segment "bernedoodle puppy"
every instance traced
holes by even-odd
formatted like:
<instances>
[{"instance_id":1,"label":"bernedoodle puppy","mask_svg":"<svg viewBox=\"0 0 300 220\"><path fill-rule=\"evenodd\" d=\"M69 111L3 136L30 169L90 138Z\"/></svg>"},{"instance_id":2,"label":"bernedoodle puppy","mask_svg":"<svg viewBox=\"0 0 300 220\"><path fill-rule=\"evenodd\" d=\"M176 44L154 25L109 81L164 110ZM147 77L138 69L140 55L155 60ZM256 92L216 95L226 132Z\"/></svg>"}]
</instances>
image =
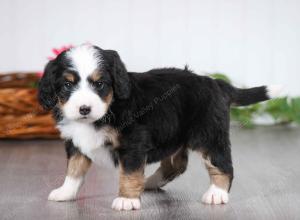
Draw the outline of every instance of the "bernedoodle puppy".
<instances>
[{"instance_id":1,"label":"bernedoodle puppy","mask_svg":"<svg viewBox=\"0 0 300 220\"><path fill-rule=\"evenodd\" d=\"M204 161L210 177L211 185L201 198L203 202L209 204L220 204L228 202L228 193L230 189L233 177L233 171L231 155L229 133L230 109L231 105L243 106L270 99L276 94L278 88L274 86L268 87L264 86L247 89L236 88L221 80L215 80L209 77L197 75L188 69L166 68L152 70L142 73L128 72L116 51L102 49L96 46L85 44L63 52L47 64L43 76L40 81L38 98L42 106L52 112L65 143L68 162L67 174L63 185L51 192L48 199L55 201L65 201L75 199L92 161L106 158L120 168L119 194L112 204L112 208L118 210L126 210L141 209L140 196L144 189L156 189L163 186L185 171L188 160L188 151L192 150L199 153ZM146 179L144 177L144 169L147 164L160 161L160 166L154 174Z\"/></svg>"}]
</instances>

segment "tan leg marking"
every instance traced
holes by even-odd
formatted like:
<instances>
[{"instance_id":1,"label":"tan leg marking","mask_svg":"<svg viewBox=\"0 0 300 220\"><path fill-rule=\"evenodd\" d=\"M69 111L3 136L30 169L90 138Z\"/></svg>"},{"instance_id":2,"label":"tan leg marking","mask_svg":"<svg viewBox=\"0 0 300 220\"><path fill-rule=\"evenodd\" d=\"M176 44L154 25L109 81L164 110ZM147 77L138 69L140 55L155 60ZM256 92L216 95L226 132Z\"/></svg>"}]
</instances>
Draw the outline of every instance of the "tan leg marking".
<instances>
[{"instance_id":1,"label":"tan leg marking","mask_svg":"<svg viewBox=\"0 0 300 220\"><path fill-rule=\"evenodd\" d=\"M169 157L161 161L160 167L158 168L154 174L147 178L145 185L145 189L156 189L162 187L168 183L173 180L178 176L182 174L186 169L188 160L187 149L183 148L180 148L176 153Z\"/></svg>"},{"instance_id":2,"label":"tan leg marking","mask_svg":"<svg viewBox=\"0 0 300 220\"><path fill-rule=\"evenodd\" d=\"M230 186L230 177L222 172L216 167L212 165L210 161L208 159L204 159L205 166L209 174L210 178L211 184L213 184L222 189L228 191Z\"/></svg>"},{"instance_id":3,"label":"tan leg marking","mask_svg":"<svg viewBox=\"0 0 300 220\"><path fill-rule=\"evenodd\" d=\"M140 209L141 205L140 198L140 196L144 189L144 165L139 169L135 171L129 173L125 172L121 162L120 164L120 170L119 191L119 197L115 198L112 204L112 208L119 211L126 210Z\"/></svg>"},{"instance_id":4,"label":"tan leg marking","mask_svg":"<svg viewBox=\"0 0 300 220\"><path fill-rule=\"evenodd\" d=\"M125 173L124 169L123 168L121 164L120 168L120 172L119 189L119 196L129 198L139 198L144 189L144 167L143 167L136 171L129 173Z\"/></svg>"},{"instance_id":5,"label":"tan leg marking","mask_svg":"<svg viewBox=\"0 0 300 220\"><path fill-rule=\"evenodd\" d=\"M84 155L80 153L77 153L71 157L68 162L67 176L70 176L74 178L82 177L86 174L88 170L91 165L91 160Z\"/></svg>"},{"instance_id":6,"label":"tan leg marking","mask_svg":"<svg viewBox=\"0 0 300 220\"><path fill-rule=\"evenodd\" d=\"M230 178L229 176L225 174L216 167L212 165L208 157L203 157L205 165L210 177L210 186L207 191L203 194L202 198L202 202L206 204L215 204L215 205L228 203L229 199L228 190L229 192L230 184Z\"/></svg>"},{"instance_id":7,"label":"tan leg marking","mask_svg":"<svg viewBox=\"0 0 300 220\"><path fill-rule=\"evenodd\" d=\"M57 201L65 201L74 200L83 182L86 173L91 164L91 160L82 154L80 153L76 153L70 158L68 162L67 175L64 182L62 186L52 191L51 192L48 197L48 200Z\"/></svg>"}]
</instances>

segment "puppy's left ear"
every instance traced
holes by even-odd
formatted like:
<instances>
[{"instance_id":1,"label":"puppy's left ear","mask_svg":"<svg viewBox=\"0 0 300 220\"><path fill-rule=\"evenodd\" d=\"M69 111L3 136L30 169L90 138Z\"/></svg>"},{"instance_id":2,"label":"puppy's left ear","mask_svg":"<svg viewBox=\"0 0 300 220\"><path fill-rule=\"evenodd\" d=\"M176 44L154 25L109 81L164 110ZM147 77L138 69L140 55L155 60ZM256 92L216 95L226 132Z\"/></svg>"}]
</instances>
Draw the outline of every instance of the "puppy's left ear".
<instances>
[{"instance_id":1,"label":"puppy's left ear","mask_svg":"<svg viewBox=\"0 0 300 220\"><path fill-rule=\"evenodd\" d=\"M121 60L119 55L116 51L112 50L105 50L105 53L108 59L111 71L112 72L113 82L114 91L118 99L127 99L130 95L131 89L131 85L129 76L124 64Z\"/></svg>"}]
</instances>

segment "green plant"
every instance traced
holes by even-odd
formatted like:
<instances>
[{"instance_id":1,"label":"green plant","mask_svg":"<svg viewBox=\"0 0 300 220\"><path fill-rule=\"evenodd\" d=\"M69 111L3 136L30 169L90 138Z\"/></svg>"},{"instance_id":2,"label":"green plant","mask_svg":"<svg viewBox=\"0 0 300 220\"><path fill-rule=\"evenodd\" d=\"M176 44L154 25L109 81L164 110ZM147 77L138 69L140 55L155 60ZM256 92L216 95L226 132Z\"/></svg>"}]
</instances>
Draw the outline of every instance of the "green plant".
<instances>
[{"instance_id":1,"label":"green plant","mask_svg":"<svg viewBox=\"0 0 300 220\"><path fill-rule=\"evenodd\" d=\"M219 73L212 73L214 74L209 74L209 76L215 79L219 79L231 84L231 80L229 79L230 78L225 75L226 74Z\"/></svg>"},{"instance_id":2,"label":"green plant","mask_svg":"<svg viewBox=\"0 0 300 220\"><path fill-rule=\"evenodd\" d=\"M244 127L247 128L251 128L255 126L255 122L254 121L255 117L265 115L269 115L273 120L275 124L285 124L296 123L300 125L300 97L283 97L264 102L244 107L231 107L231 118L236 121ZM226 75L219 73L209 74L212 78L220 79L225 81L231 84L231 80Z\"/></svg>"}]
</instances>

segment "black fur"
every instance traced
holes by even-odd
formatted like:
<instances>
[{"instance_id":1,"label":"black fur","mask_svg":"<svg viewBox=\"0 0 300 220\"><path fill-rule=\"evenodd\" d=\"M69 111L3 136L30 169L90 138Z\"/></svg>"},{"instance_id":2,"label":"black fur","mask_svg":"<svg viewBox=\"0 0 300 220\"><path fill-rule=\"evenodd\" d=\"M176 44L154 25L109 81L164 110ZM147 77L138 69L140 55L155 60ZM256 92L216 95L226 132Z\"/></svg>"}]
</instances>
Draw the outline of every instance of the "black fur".
<instances>
[{"instance_id":1,"label":"black fur","mask_svg":"<svg viewBox=\"0 0 300 220\"><path fill-rule=\"evenodd\" d=\"M244 106L252 104L258 102L267 100L270 98L267 94L267 90L266 86L254 87L255 88L245 89L241 89L235 88L229 84L221 80L216 80L219 85L225 93L227 93L231 102L236 105L240 106Z\"/></svg>"},{"instance_id":2,"label":"black fur","mask_svg":"<svg viewBox=\"0 0 300 220\"><path fill-rule=\"evenodd\" d=\"M55 80L55 72L57 68L57 67L54 61L50 61L45 68L43 79L39 82L38 89L38 99L41 104L46 110L50 110L51 109L56 105L57 101L57 99L54 86Z\"/></svg>"},{"instance_id":3,"label":"black fur","mask_svg":"<svg viewBox=\"0 0 300 220\"><path fill-rule=\"evenodd\" d=\"M70 158L77 153L79 153L80 152L78 148L75 147L72 141L73 140L66 140L65 143L65 149L68 160Z\"/></svg>"},{"instance_id":4,"label":"black fur","mask_svg":"<svg viewBox=\"0 0 300 220\"><path fill-rule=\"evenodd\" d=\"M132 81L131 95L127 100L115 102L111 105L111 110L114 114L116 118L112 126L119 128L123 138L119 153L121 161L124 161L126 169L130 172L140 166L143 161L150 163L158 161L174 153L182 146L196 150L200 150L210 157L213 164L221 169L225 173L232 174L229 134L229 109L231 100L224 93L216 81L207 77L195 75L190 70L173 69L159 69L150 71L146 73L128 73ZM143 115L139 112L144 109Z\"/></svg>"},{"instance_id":5,"label":"black fur","mask_svg":"<svg viewBox=\"0 0 300 220\"><path fill-rule=\"evenodd\" d=\"M229 135L230 107L232 103L239 105L246 105L269 99L265 87L261 87L249 89L238 89L221 80L215 80L205 76L200 76L195 74L187 68L183 69L170 68L156 69L143 73L127 72L117 52L109 50L98 49L104 59L102 66L103 71L108 73L111 81L108 85L112 87L114 92L114 98L106 115L94 123L96 130L105 125L109 125L118 130L120 134L120 146L113 152L114 158L118 158L125 168L126 173L140 168L144 162L151 163L164 159L174 153L181 147L203 152L205 157L209 157L213 165L232 178L233 174ZM72 94L63 92L61 81L59 77L68 66L68 61L64 59L63 53L54 61L49 63L46 68L45 74L39 85L39 100L46 109L54 109L55 120L60 121L63 117L57 104L57 97L66 99ZM71 142L66 142L68 157L76 149Z\"/></svg>"},{"instance_id":6,"label":"black fur","mask_svg":"<svg viewBox=\"0 0 300 220\"><path fill-rule=\"evenodd\" d=\"M107 60L108 62L109 68L111 72L111 76L112 76L114 82L113 83L114 91L117 98L121 99L125 99L129 97L131 85L129 77L126 70L125 66L121 60L117 52L112 50L104 50L106 51L102 51L102 53ZM102 50L99 48L98 48L98 49Z\"/></svg>"}]
</instances>

